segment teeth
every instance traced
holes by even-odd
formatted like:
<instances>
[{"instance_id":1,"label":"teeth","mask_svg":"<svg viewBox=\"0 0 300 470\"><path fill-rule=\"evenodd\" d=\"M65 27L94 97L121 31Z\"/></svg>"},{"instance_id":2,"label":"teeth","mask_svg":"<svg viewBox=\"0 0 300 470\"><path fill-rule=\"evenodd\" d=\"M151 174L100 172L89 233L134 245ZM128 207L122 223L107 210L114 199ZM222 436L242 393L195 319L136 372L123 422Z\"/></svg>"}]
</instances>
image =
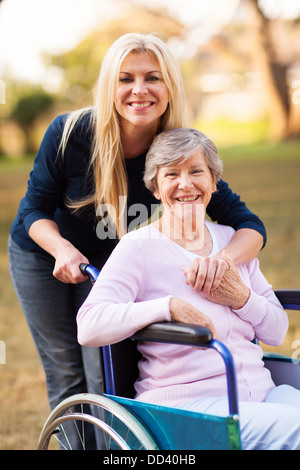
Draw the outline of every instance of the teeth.
<instances>
[{"instance_id":1,"label":"teeth","mask_svg":"<svg viewBox=\"0 0 300 470\"><path fill-rule=\"evenodd\" d=\"M186 197L178 198L179 201L184 202L190 202L195 200L199 197L197 196L193 196L195 197Z\"/></svg>"},{"instance_id":2,"label":"teeth","mask_svg":"<svg viewBox=\"0 0 300 470\"><path fill-rule=\"evenodd\" d=\"M140 108L148 106L152 105L151 104L151 102L146 102L144 103L131 103L131 106L135 108Z\"/></svg>"}]
</instances>

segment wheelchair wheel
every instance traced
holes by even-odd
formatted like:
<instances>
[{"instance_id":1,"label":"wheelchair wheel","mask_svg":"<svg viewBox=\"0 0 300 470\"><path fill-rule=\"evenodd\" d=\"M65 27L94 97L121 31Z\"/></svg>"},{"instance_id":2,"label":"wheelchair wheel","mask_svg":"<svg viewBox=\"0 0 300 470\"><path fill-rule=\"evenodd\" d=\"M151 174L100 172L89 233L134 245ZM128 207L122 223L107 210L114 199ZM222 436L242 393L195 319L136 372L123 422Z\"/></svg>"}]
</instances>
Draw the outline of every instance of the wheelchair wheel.
<instances>
[{"instance_id":1,"label":"wheelchair wheel","mask_svg":"<svg viewBox=\"0 0 300 470\"><path fill-rule=\"evenodd\" d=\"M153 439L137 419L122 406L105 396L90 394L83 394L75 395L65 400L54 409L48 418L41 433L38 445L38 450L48 450L51 442L54 440L58 442L61 449L66 450L88 450L92 449L113 450L154 450L158 448Z\"/></svg>"}]
</instances>

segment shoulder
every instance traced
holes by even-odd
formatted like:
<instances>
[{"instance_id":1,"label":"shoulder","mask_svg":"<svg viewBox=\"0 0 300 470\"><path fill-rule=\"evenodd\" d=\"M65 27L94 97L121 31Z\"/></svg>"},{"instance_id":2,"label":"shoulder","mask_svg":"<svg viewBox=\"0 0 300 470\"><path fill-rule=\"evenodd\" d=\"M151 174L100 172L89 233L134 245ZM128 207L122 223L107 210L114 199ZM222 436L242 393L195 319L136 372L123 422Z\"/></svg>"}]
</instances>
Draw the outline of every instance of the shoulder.
<instances>
[{"instance_id":1,"label":"shoulder","mask_svg":"<svg viewBox=\"0 0 300 470\"><path fill-rule=\"evenodd\" d=\"M76 140L80 139L91 140L92 131L93 127L92 122L92 109L81 110L65 114L58 115L50 124L46 132L46 136L59 137L60 140L66 125L69 125L72 130L69 135L70 140Z\"/></svg>"},{"instance_id":2,"label":"shoulder","mask_svg":"<svg viewBox=\"0 0 300 470\"><path fill-rule=\"evenodd\" d=\"M208 221L206 221L206 223L216 236L220 249L224 246L226 246L230 241L235 233L235 231L232 227L225 225L215 223Z\"/></svg>"},{"instance_id":3,"label":"shoulder","mask_svg":"<svg viewBox=\"0 0 300 470\"><path fill-rule=\"evenodd\" d=\"M129 232L124 235L121 239L120 243L127 244L139 244L139 245L143 244L143 241L148 240L155 239L159 238L159 233L158 231L158 236L155 232L150 223L150 225L145 226Z\"/></svg>"},{"instance_id":4,"label":"shoulder","mask_svg":"<svg viewBox=\"0 0 300 470\"><path fill-rule=\"evenodd\" d=\"M133 240L142 239L154 239L161 238L163 235L157 230L153 228L152 224L148 224L135 230L133 230L129 232L122 238L129 239L135 239Z\"/></svg>"},{"instance_id":5,"label":"shoulder","mask_svg":"<svg viewBox=\"0 0 300 470\"><path fill-rule=\"evenodd\" d=\"M66 121L69 115L70 114L62 114L64 115L59 115L54 118L49 127L53 132L57 132L58 131L62 132L63 129Z\"/></svg>"},{"instance_id":6,"label":"shoulder","mask_svg":"<svg viewBox=\"0 0 300 470\"><path fill-rule=\"evenodd\" d=\"M65 120L66 122L67 115L59 115L52 121L46 130L42 141L42 146L49 146L53 145L54 147L58 147L60 142L64 126Z\"/></svg>"},{"instance_id":7,"label":"shoulder","mask_svg":"<svg viewBox=\"0 0 300 470\"><path fill-rule=\"evenodd\" d=\"M135 266L135 268L144 269L145 256L148 250L147 244L144 244L144 240L147 240L148 227L145 227L129 232L122 237L112 252L107 261L105 265L105 270L110 269L114 267L119 270L132 270L132 266Z\"/></svg>"},{"instance_id":8,"label":"shoulder","mask_svg":"<svg viewBox=\"0 0 300 470\"><path fill-rule=\"evenodd\" d=\"M141 256L142 253L148 257L154 252L158 250L159 247L164 236L150 224L148 225L129 232L123 236L118 244L119 249L125 250L125 251L133 253L134 256Z\"/></svg>"}]
</instances>

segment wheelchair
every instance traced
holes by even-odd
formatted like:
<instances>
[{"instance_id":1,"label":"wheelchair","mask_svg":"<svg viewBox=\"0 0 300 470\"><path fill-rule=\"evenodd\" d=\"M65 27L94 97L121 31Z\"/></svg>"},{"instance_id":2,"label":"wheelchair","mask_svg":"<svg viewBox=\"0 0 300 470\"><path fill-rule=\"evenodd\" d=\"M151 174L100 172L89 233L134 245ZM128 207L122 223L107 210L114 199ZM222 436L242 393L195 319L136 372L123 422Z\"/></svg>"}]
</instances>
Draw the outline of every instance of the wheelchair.
<instances>
[{"instance_id":1,"label":"wheelchair","mask_svg":"<svg viewBox=\"0 0 300 470\"><path fill-rule=\"evenodd\" d=\"M91 432L101 444L101 449L116 450L241 450L237 388L234 363L230 352L225 345L214 339L208 329L200 326L175 322L163 322L150 325L129 338L119 343L99 348L100 360L102 365L103 395L97 395L86 393L75 395L65 400L54 409L46 421L39 438L38 450L46 450L51 448L50 440L55 439L59 442L61 449L72 450L72 436L76 435L84 450L88 447L86 442ZM148 341L174 343L202 348L211 348L222 356L226 369L228 400L228 415L224 417L215 416L141 402L134 400L134 383L138 376L138 362L141 357L136 348L137 341ZM270 370L275 385L289 384L300 390L300 360L272 353L264 353L265 366ZM274 292L286 310L300 310L300 290L278 290ZM94 283L100 273L93 266L85 264L79 267Z\"/></svg>"}]
</instances>

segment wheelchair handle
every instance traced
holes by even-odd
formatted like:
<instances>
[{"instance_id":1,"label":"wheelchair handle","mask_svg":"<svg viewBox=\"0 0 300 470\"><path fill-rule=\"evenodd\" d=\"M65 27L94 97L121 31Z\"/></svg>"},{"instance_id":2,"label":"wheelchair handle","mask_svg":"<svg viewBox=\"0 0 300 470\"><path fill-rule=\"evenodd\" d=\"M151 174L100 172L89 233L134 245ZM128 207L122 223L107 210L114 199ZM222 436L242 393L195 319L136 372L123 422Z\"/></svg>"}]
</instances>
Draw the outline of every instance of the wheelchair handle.
<instances>
[{"instance_id":1,"label":"wheelchair handle","mask_svg":"<svg viewBox=\"0 0 300 470\"><path fill-rule=\"evenodd\" d=\"M81 263L79 266L79 268L82 273L83 274L89 277L92 283L94 284L98 277L99 273L98 269L91 265L87 263Z\"/></svg>"}]
</instances>

